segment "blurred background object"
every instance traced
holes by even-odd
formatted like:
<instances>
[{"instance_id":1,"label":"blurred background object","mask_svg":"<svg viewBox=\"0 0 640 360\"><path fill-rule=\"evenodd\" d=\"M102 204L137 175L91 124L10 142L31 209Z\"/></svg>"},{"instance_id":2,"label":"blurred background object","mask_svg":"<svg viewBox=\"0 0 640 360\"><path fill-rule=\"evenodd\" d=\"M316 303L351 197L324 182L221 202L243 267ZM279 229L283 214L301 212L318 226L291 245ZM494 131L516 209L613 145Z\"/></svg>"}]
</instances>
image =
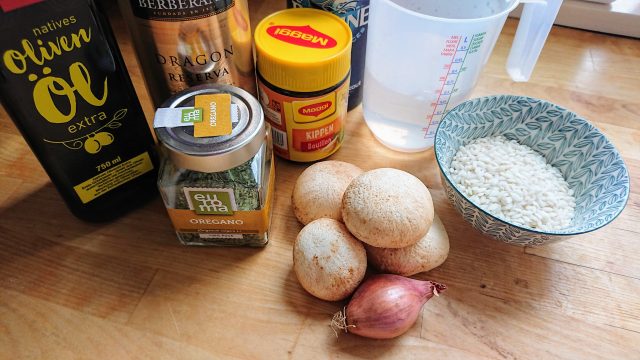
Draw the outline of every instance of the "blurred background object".
<instances>
[{"instance_id":1,"label":"blurred background object","mask_svg":"<svg viewBox=\"0 0 640 360\"><path fill-rule=\"evenodd\" d=\"M587 30L595 31L612 34L640 38L640 0L565 0L556 19L555 24ZM518 18L522 9L520 7L510 15Z\"/></svg>"}]
</instances>

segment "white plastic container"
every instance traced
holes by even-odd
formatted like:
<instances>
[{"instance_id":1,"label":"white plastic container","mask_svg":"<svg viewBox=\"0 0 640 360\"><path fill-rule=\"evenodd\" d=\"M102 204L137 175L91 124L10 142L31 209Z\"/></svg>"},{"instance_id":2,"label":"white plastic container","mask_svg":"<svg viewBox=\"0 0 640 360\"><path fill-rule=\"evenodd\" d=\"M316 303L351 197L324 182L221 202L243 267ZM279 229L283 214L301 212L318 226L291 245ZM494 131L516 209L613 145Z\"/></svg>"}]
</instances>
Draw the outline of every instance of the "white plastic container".
<instances>
[{"instance_id":1,"label":"white plastic container","mask_svg":"<svg viewBox=\"0 0 640 360\"><path fill-rule=\"evenodd\" d=\"M445 112L466 99L473 89L484 65L487 61L508 15L521 2L517 0L377 0L371 2L367 51L363 108L365 121L377 139L385 145L396 150L410 152L426 150L432 146L436 128ZM524 81L528 80L563 0L527 1L508 60L507 70L513 81Z\"/></svg>"}]
</instances>

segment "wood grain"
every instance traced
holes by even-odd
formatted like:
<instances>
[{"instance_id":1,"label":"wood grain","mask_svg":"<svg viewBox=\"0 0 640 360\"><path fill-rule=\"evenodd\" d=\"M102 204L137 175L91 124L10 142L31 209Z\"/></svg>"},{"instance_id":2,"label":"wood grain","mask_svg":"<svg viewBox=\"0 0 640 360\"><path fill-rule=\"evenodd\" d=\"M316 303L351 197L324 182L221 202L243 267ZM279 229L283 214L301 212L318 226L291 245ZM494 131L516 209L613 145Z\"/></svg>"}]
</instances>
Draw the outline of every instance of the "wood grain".
<instances>
[{"instance_id":1,"label":"wood grain","mask_svg":"<svg viewBox=\"0 0 640 360\"><path fill-rule=\"evenodd\" d=\"M561 243L535 248L527 248L526 253L545 257L560 261L639 279L640 273L640 253L628 251L635 248L640 238L640 196L632 193L625 211L617 219L607 226L606 231L598 231L571 238Z\"/></svg>"},{"instance_id":2,"label":"wood grain","mask_svg":"<svg viewBox=\"0 0 640 360\"><path fill-rule=\"evenodd\" d=\"M4 238L0 245L0 287L69 307L89 314L119 322L125 322L145 291L157 270L127 262L98 253L87 251L51 241L44 237L31 235L26 238L22 232L0 226Z\"/></svg>"},{"instance_id":3,"label":"wood grain","mask_svg":"<svg viewBox=\"0 0 640 360\"><path fill-rule=\"evenodd\" d=\"M606 326L595 326L587 321L581 321L571 317L558 316L553 312L539 311L518 300L505 300L484 294L479 294L461 289L456 289L432 304L424 312L423 319L429 319L429 323L422 328L422 336L429 340L463 349L492 358L605 359L633 359L640 350L640 345L635 342L638 334Z\"/></svg>"},{"instance_id":4,"label":"wood grain","mask_svg":"<svg viewBox=\"0 0 640 360\"><path fill-rule=\"evenodd\" d=\"M211 353L181 342L176 342L164 337L155 335L78 312L69 308L7 290L0 292L0 328L3 332L0 338L0 358L5 359L142 359L211 359Z\"/></svg>"},{"instance_id":5,"label":"wood grain","mask_svg":"<svg viewBox=\"0 0 640 360\"><path fill-rule=\"evenodd\" d=\"M331 315L345 304L322 301L309 295L300 287L291 269L291 245L301 226L293 216L289 202L294 181L307 165L278 160L276 194L270 244L264 249L216 249L179 246L160 198L111 223L98 225L79 222L69 212L5 112L0 108L0 359L54 358L155 359L277 359L376 358L635 359L640 353L640 105L640 41L555 26L529 83L513 83L503 70L517 22L509 19L473 95L510 93L547 99L578 112L607 134L621 152L631 174L632 192L626 210L606 228L545 247L527 248L508 246L483 236L463 220L444 196L433 151L411 154L393 152L377 143L364 123L360 107L348 114L346 143L332 159L352 162L366 169L391 166L413 173L431 189L435 208L448 230L452 247L448 260L440 267L416 278L443 281L450 290L428 302L415 326L406 335L391 341L373 341L346 334L336 337L328 325ZM126 61L149 122L153 112L125 25L113 7L112 20ZM252 25L267 14L284 6L284 1L251 1Z\"/></svg>"}]
</instances>

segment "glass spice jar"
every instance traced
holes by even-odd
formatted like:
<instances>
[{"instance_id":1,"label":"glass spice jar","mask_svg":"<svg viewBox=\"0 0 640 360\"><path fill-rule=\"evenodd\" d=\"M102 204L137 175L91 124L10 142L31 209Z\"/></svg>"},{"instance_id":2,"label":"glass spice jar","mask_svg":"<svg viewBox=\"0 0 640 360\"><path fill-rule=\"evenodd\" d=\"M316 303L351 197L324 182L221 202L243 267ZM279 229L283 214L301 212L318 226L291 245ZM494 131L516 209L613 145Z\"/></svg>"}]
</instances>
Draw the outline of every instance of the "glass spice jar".
<instances>
[{"instance_id":1,"label":"glass spice jar","mask_svg":"<svg viewBox=\"0 0 640 360\"><path fill-rule=\"evenodd\" d=\"M268 240L275 172L270 140L260 105L254 97L244 90L228 85L202 85L185 90L168 99L156 113L154 125L158 139L162 145L162 157L158 181L158 187L180 242L186 245L241 246L265 246ZM218 132L220 127L227 127L227 132Z\"/></svg>"}]
</instances>

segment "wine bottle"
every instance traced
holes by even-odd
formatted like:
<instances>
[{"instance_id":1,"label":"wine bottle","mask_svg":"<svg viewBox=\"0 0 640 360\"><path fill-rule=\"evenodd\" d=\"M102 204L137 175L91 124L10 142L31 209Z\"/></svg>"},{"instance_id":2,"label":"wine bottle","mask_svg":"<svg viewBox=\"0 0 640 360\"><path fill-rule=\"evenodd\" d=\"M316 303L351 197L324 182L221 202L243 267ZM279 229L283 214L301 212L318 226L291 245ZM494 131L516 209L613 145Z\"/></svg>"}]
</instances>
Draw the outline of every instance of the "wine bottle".
<instances>
[{"instance_id":1,"label":"wine bottle","mask_svg":"<svg viewBox=\"0 0 640 360\"><path fill-rule=\"evenodd\" d=\"M121 10L131 32L137 55L145 76L145 80L154 104L157 108L173 94L190 87L207 83L216 83L234 85L256 95L256 84L252 48L252 37L247 0L168 1L142 0L119 0Z\"/></svg>"}]
</instances>

